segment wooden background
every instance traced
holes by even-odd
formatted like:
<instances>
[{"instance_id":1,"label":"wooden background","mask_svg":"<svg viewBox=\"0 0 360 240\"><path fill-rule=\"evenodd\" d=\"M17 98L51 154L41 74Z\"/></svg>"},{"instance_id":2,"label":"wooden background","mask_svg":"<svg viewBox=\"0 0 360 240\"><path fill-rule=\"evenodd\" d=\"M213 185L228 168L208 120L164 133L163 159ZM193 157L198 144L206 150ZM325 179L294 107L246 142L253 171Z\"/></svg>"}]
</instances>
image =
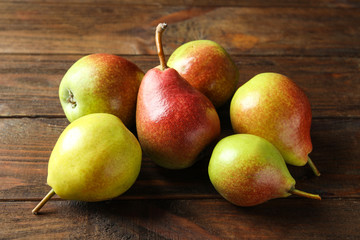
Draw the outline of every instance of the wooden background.
<instances>
[{"instance_id":1,"label":"wooden background","mask_svg":"<svg viewBox=\"0 0 360 240\"><path fill-rule=\"evenodd\" d=\"M296 0L212 1L206 0L160 1L136 0L62 0L2 0L0 6L0 239L360 239L360 0ZM187 170L171 171L158 167L148 159L144 158L141 173L135 185L123 195L111 201L90 203L62 200L55 196L42 210L42 215L31 215L31 210L50 188L46 184L48 158L59 135L68 124L58 99L58 86L66 70L79 58L90 53L103 52L120 55L132 61L145 71L159 64L155 54L154 29L157 23L165 21L170 25L164 35L164 50L168 55L183 43L196 39L211 39L221 44L231 55L239 68L241 84L260 72L270 71L282 73L293 79L308 94L313 110L312 138L314 148L310 156L323 174L316 178L308 167L289 167L299 189L320 194L324 200L318 201L292 196L285 199L276 199L255 207L245 208L237 207L227 202L218 195L208 179L207 166L211 151L205 152L197 164ZM231 134L227 105L219 109L224 135Z\"/></svg>"}]
</instances>

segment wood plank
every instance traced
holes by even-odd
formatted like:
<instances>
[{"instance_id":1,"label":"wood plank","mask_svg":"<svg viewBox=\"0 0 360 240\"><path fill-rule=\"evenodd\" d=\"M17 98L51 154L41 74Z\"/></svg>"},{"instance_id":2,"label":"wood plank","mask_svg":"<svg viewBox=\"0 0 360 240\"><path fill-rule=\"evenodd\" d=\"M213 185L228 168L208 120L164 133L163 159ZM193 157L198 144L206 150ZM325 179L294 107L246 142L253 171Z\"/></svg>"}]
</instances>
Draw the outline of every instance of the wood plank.
<instances>
[{"instance_id":1,"label":"wood plank","mask_svg":"<svg viewBox=\"0 0 360 240\"><path fill-rule=\"evenodd\" d=\"M134 5L130 8L124 8L120 2L106 5L99 2L88 4L71 4L62 1L55 3L38 2L33 4L27 4L12 2L0 2L0 27L2 31L0 37L0 53L25 53L34 54L43 53L82 54L94 52L108 52L120 54L155 54L154 33L154 27L160 22L168 22L170 26L165 35L165 50L168 54L184 42L197 39L211 39L221 44L233 54L270 55L299 55L320 56L329 55L352 56L359 56L360 26L352 24L360 21L360 10L356 8L322 8L272 7L261 8L251 7L184 6L142 5Z\"/></svg>"},{"instance_id":2,"label":"wood plank","mask_svg":"<svg viewBox=\"0 0 360 240\"><path fill-rule=\"evenodd\" d=\"M1 183L0 194L0 199L5 200L40 199L51 189L46 184L47 164L52 148L61 132L68 123L66 119L49 119L43 118L25 119L0 119L0 179ZM315 177L308 166L302 167L289 166L289 170L297 182L296 187L302 190L320 194L324 198L360 198L360 163L357 158L360 154L359 142L360 136L360 119L314 119L311 131L314 149L310 156L323 174L319 177ZM209 147L199 158L199 162L189 169L176 171L164 169L157 166L144 155L142 167L138 180L131 189L119 198L124 199L154 198L158 199L171 198L220 198L210 183L207 172L207 165L213 148ZM222 137L232 133L228 120L222 115L223 123Z\"/></svg>"},{"instance_id":3,"label":"wood plank","mask_svg":"<svg viewBox=\"0 0 360 240\"><path fill-rule=\"evenodd\" d=\"M268 71L283 73L293 79L307 94L311 103L314 117L360 117L360 85L357 81L360 77L360 58L352 58L334 57L330 58L314 57L265 57L239 56L233 56L240 72L240 85L259 73ZM65 117L58 99L58 86L64 74L71 65L84 55L9 55L0 55L0 117L40 116ZM158 64L157 56L122 56L137 64L145 72Z\"/></svg>"},{"instance_id":4,"label":"wood plank","mask_svg":"<svg viewBox=\"0 0 360 240\"><path fill-rule=\"evenodd\" d=\"M34 206L35 202L0 202L1 211L0 216L0 223L2 227L0 234L1 239L33 238L38 239L87 239L91 238L102 239L318 239L359 239L360 213L360 200L328 200L318 201L294 199L277 199L255 207L247 208L237 207L223 200L134 200L110 201L98 203L87 203L71 201L50 201L43 209L43 214L37 216L31 215L31 210Z\"/></svg>"},{"instance_id":5,"label":"wood plank","mask_svg":"<svg viewBox=\"0 0 360 240\"><path fill-rule=\"evenodd\" d=\"M267 1L257 0L249 1L227 0L228 1L218 0L209 1L207 0L184 0L180 2L176 0L160 0L156 1L148 0L122 0L121 3L123 5L140 5L171 6L228 6L251 7L299 7L303 8L326 7L349 8L360 7L359 1L355 0L340 1L336 0L320 0L316 1L306 0L296 0L292 1L282 0L271 0ZM85 4L100 3L108 5L109 4L115 4L119 2L118 0L64 0L60 1L73 4ZM50 3L55 4L59 2L56 0L29 0L26 2L31 4L40 3ZM3 0L3 2L10 2L14 3L19 2L23 3L23 0Z\"/></svg>"}]
</instances>

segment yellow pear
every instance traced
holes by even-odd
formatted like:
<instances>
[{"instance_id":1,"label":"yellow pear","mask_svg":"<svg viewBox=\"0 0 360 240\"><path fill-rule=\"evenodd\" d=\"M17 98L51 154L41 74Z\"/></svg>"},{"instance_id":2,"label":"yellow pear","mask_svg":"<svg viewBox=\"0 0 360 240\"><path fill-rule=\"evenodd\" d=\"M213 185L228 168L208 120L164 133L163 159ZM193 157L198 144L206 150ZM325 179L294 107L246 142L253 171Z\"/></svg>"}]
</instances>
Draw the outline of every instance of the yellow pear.
<instances>
[{"instance_id":1,"label":"yellow pear","mask_svg":"<svg viewBox=\"0 0 360 240\"><path fill-rule=\"evenodd\" d=\"M55 193L60 197L64 199L76 200L92 202L106 200L119 196L130 188L134 183L137 178L140 171L142 156L141 148L139 143L135 137L125 126L119 118L113 115L105 113L96 113L81 117L68 125L60 136L50 156L48 167L48 175L47 182L52 189L33 211L35 215L40 209Z\"/></svg>"}]
</instances>

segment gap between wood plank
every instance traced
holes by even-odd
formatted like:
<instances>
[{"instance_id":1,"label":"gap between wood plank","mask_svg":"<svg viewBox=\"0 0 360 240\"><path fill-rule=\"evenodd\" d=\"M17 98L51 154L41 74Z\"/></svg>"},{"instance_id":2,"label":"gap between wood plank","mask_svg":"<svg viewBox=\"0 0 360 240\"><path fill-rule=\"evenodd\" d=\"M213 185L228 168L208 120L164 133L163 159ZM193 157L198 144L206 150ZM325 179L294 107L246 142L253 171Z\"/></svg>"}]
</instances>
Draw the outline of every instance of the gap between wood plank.
<instances>
[{"instance_id":1,"label":"gap between wood plank","mask_svg":"<svg viewBox=\"0 0 360 240\"><path fill-rule=\"evenodd\" d=\"M198 200L208 200L215 199L227 201L219 195L203 195L191 196L183 195L185 196L180 195L176 195L170 194L172 195L165 195L158 197L151 195L147 196L147 195L135 197L133 196L120 196L116 198L103 201L99 201L98 203L105 202L118 201L141 200ZM42 200L42 198L34 198L12 199L0 199L0 203L15 202L38 202ZM340 201L347 200L352 201L350 200L356 201L360 200L360 197L332 197L324 196L320 201L329 200ZM268 200L271 201L275 201L278 199L284 199L292 201L296 200L303 199L307 201L318 201L316 200L311 200L304 198L294 196L292 197L283 198L279 198ZM76 200L72 200L62 199L56 195L57 196L53 198L49 201L78 201ZM78 202L83 202L82 200Z\"/></svg>"},{"instance_id":2,"label":"gap between wood plank","mask_svg":"<svg viewBox=\"0 0 360 240\"><path fill-rule=\"evenodd\" d=\"M122 2L120 6L144 6L173 7L217 7L215 8L224 7L235 7L258 8L291 8L314 9L331 9L335 8L340 9L355 9L360 7L350 2L348 5L343 4L330 1L325 5L326 3L318 5L307 5L309 4L301 5L294 4L287 5L280 2L282 5L275 5L270 1L269 5L255 4L248 4L241 2L237 4L224 4L224 2L218 3L213 3L209 5L192 3L190 4L179 4L177 0L175 4L174 4L169 1L160 2L148 1L139 2L135 1L135 3L129 2ZM40 0L24 1L20 1L4 0L3 3L28 4L38 4L59 5L58 1L47 1L45 2ZM87 6L91 4L95 5L99 5L99 2L93 1L75 1L68 2L74 5L87 5ZM116 0L109 0L101 2L102 4L111 5L120 5Z\"/></svg>"},{"instance_id":3,"label":"gap between wood plank","mask_svg":"<svg viewBox=\"0 0 360 240\"><path fill-rule=\"evenodd\" d=\"M36 119L44 118L45 119L66 119L66 116L64 115L15 115L1 116L0 114L0 119L21 119L25 118ZM312 117L312 119L317 119L321 120L324 119L347 120L352 120L352 119L356 120L360 119L360 116L314 116L316 117Z\"/></svg>"}]
</instances>

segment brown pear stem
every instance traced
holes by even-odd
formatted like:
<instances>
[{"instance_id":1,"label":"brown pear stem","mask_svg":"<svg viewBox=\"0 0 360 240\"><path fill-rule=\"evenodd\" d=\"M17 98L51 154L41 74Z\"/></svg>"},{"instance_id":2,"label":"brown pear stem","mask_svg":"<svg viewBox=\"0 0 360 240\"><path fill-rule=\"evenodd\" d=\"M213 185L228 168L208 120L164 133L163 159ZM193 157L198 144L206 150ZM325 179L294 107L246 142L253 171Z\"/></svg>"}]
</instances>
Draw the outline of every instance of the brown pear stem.
<instances>
[{"instance_id":1,"label":"brown pear stem","mask_svg":"<svg viewBox=\"0 0 360 240\"><path fill-rule=\"evenodd\" d=\"M48 200L55 195L55 191L52 189L51 189L48 194L44 197L32 211L33 214L37 215L40 209L46 204Z\"/></svg>"},{"instance_id":2,"label":"brown pear stem","mask_svg":"<svg viewBox=\"0 0 360 240\"><path fill-rule=\"evenodd\" d=\"M316 176L320 176L321 175L319 171L313 162L310 158L309 156L308 159L308 164Z\"/></svg>"},{"instance_id":3,"label":"brown pear stem","mask_svg":"<svg viewBox=\"0 0 360 240\"><path fill-rule=\"evenodd\" d=\"M156 28L155 41L157 49L157 52L159 57L161 69L162 71L166 69L167 67L165 57L162 44L162 34L167 27L167 24L165 23L160 23Z\"/></svg>"},{"instance_id":4,"label":"brown pear stem","mask_svg":"<svg viewBox=\"0 0 360 240\"><path fill-rule=\"evenodd\" d=\"M300 190L298 190L294 188L293 189L289 191L292 195L293 194L303 197L319 200L321 200L321 197L319 195L315 194L308 193Z\"/></svg>"}]
</instances>

